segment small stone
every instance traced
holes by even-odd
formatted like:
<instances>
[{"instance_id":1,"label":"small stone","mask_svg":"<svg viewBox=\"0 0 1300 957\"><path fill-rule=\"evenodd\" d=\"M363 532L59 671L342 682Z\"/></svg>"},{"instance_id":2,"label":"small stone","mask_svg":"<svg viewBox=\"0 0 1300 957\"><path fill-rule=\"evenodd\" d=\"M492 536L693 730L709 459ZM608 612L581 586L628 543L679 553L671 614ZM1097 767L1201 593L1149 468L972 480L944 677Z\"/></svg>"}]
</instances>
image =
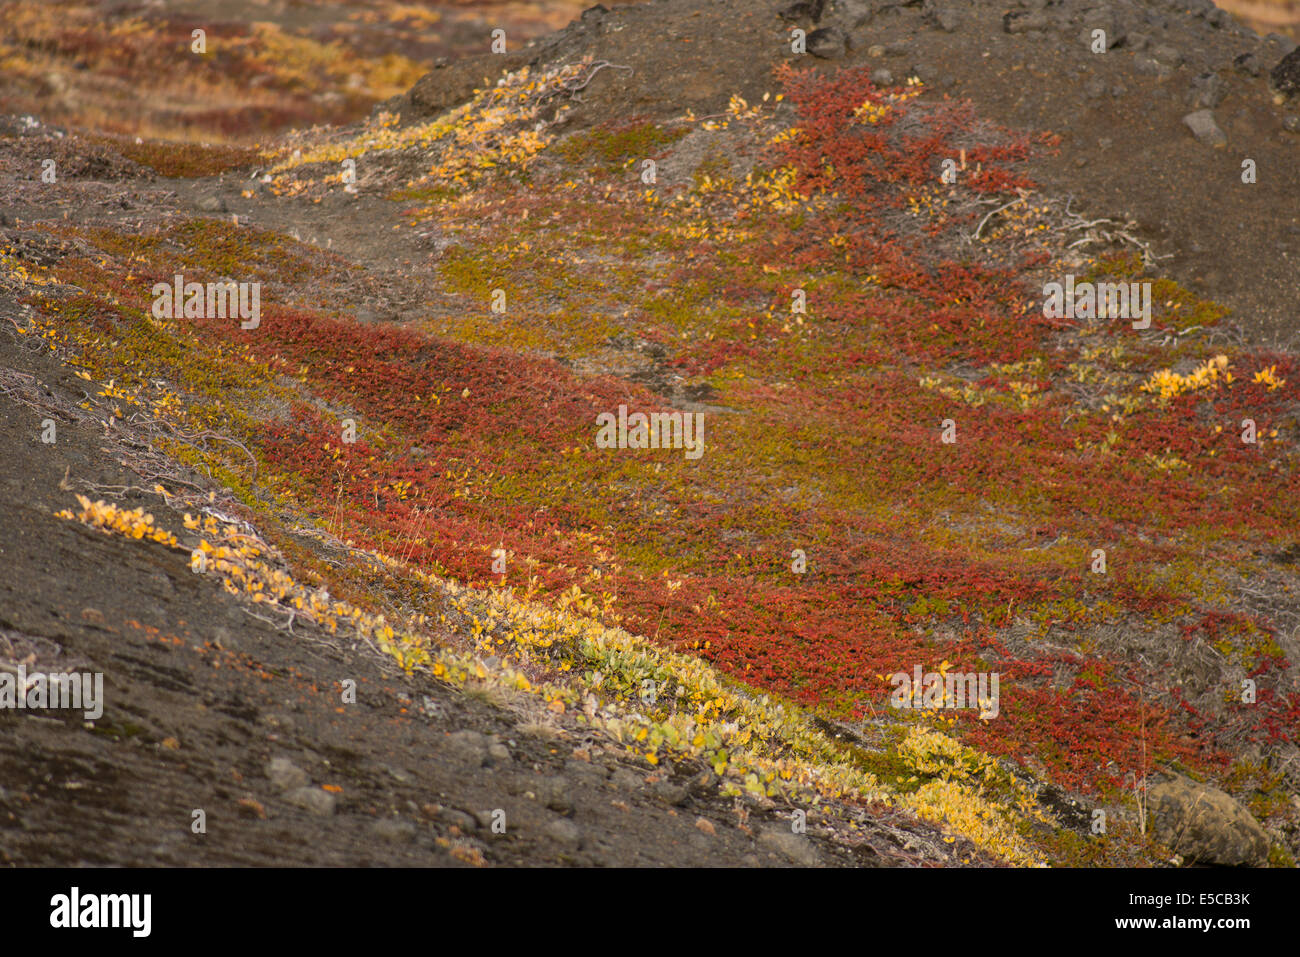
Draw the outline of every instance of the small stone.
<instances>
[{"instance_id":1,"label":"small stone","mask_svg":"<svg viewBox=\"0 0 1300 957\"><path fill-rule=\"evenodd\" d=\"M1181 65L1184 61L1184 57L1181 51L1169 44L1158 44L1150 48L1150 55L1158 62L1171 68Z\"/></svg>"},{"instance_id":2,"label":"small stone","mask_svg":"<svg viewBox=\"0 0 1300 957\"><path fill-rule=\"evenodd\" d=\"M394 780L400 784L410 784L413 780L410 774L404 770L390 765L384 765L383 770Z\"/></svg>"},{"instance_id":3,"label":"small stone","mask_svg":"<svg viewBox=\"0 0 1300 957\"><path fill-rule=\"evenodd\" d=\"M615 786L622 790L639 790L645 786L643 777L625 768L617 768L613 773L610 780Z\"/></svg>"},{"instance_id":4,"label":"small stone","mask_svg":"<svg viewBox=\"0 0 1300 957\"><path fill-rule=\"evenodd\" d=\"M1270 73L1271 84L1276 91L1288 96L1294 96L1300 93L1300 48L1296 48L1282 59Z\"/></svg>"},{"instance_id":5,"label":"small stone","mask_svg":"<svg viewBox=\"0 0 1300 957\"><path fill-rule=\"evenodd\" d=\"M687 802L689 795L687 788L664 781L655 783L649 791L656 799L673 806L681 806Z\"/></svg>"},{"instance_id":6,"label":"small stone","mask_svg":"<svg viewBox=\"0 0 1300 957\"><path fill-rule=\"evenodd\" d=\"M294 789L287 792L283 797L287 802L315 814L322 816L330 816L335 813L337 802L335 795L320 788L307 786Z\"/></svg>"},{"instance_id":7,"label":"small stone","mask_svg":"<svg viewBox=\"0 0 1300 957\"><path fill-rule=\"evenodd\" d=\"M272 786L277 790L282 792L304 787L310 784L310 777L307 772L286 758L277 756L270 761L266 772Z\"/></svg>"},{"instance_id":8,"label":"small stone","mask_svg":"<svg viewBox=\"0 0 1300 957\"><path fill-rule=\"evenodd\" d=\"M943 31L949 33L955 32L961 24L961 18L960 14L955 8L944 7L936 10L932 16L932 21Z\"/></svg>"},{"instance_id":9,"label":"small stone","mask_svg":"<svg viewBox=\"0 0 1300 957\"><path fill-rule=\"evenodd\" d=\"M704 769L698 774L693 777L688 784L689 791L698 796L704 795L711 792L717 787L718 776L708 769Z\"/></svg>"},{"instance_id":10,"label":"small stone","mask_svg":"<svg viewBox=\"0 0 1300 957\"><path fill-rule=\"evenodd\" d=\"M1244 807L1220 789L1175 774L1150 788L1148 795L1150 818L1155 835L1173 850L1190 861L1227 866L1261 866L1268 861L1269 835Z\"/></svg>"},{"instance_id":11,"label":"small stone","mask_svg":"<svg viewBox=\"0 0 1300 957\"><path fill-rule=\"evenodd\" d=\"M844 31L836 27L829 27L816 30L808 34L806 44L807 52L819 58L826 59L838 59L843 57L847 50L848 38Z\"/></svg>"},{"instance_id":12,"label":"small stone","mask_svg":"<svg viewBox=\"0 0 1300 957\"><path fill-rule=\"evenodd\" d=\"M1157 60L1152 56L1145 53L1134 55L1132 62L1134 70L1141 75L1152 76L1162 80L1172 75L1173 71L1171 67Z\"/></svg>"},{"instance_id":13,"label":"small stone","mask_svg":"<svg viewBox=\"0 0 1300 957\"><path fill-rule=\"evenodd\" d=\"M1221 78L1213 73L1203 73L1193 79L1190 92L1191 104L1195 107L1212 109L1220 105L1227 93L1226 86Z\"/></svg>"},{"instance_id":14,"label":"small stone","mask_svg":"<svg viewBox=\"0 0 1300 957\"><path fill-rule=\"evenodd\" d=\"M416 826L411 822L402 818L383 818L372 823L369 829L372 836L380 840L399 841L407 841L415 837L417 830Z\"/></svg>"},{"instance_id":15,"label":"small stone","mask_svg":"<svg viewBox=\"0 0 1300 957\"><path fill-rule=\"evenodd\" d=\"M835 0L834 7L834 22L845 31L851 33L868 24L872 19L875 11L872 0Z\"/></svg>"},{"instance_id":16,"label":"small stone","mask_svg":"<svg viewBox=\"0 0 1300 957\"><path fill-rule=\"evenodd\" d=\"M892 72L885 68L878 68L871 73L871 80L875 85L884 87L894 85L894 78Z\"/></svg>"},{"instance_id":17,"label":"small stone","mask_svg":"<svg viewBox=\"0 0 1300 957\"><path fill-rule=\"evenodd\" d=\"M1230 14L1225 10L1217 8L1208 13L1205 17L1206 22L1213 27L1217 29L1221 29L1229 25L1233 22Z\"/></svg>"},{"instance_id":18,"label":"small stone","mask_svg":"<svg viewBox=\"0 0 1300 957\"><path fill-rule=\"evenodd\" d=\"M776 12L776 16L791 23L796 23L807 20L813 20L813 3L809 0L796 0L796 3L786 5Z\"/></svg>"},{"instance_id":19,"label":"small stone","mask_svg":"<svg viewBox=\"0 0 1300 957\"><path fill-rule=\"evenodd\" d=\"M575 806L570 796L568 782L563 776L554 776L541 779L534 786L538 801L551 810L564 814L571 813Z\"/></svg>"},{"instance_id":20,"label":"small stone","mask_svg":"<svg viewBox=\"0 0 1300 957\"><path fill-rule=\"evenodd\" d=\"M512 758L511 753L508 747L499 741L493 741L488 747L487 751L488 755L495 763L502 764L509 762Z\"/></svg>"},{"instance_id":21,"label":"small stone","mask_svg":"<svg viewBox=\"0 0 1300 957\"><path fill-rule=\"evenodd\" d=\"M934 81L936 75L934 69L927 63L914 63L909 74L916 77L924 83L930 83Z\"/></svg>"},{"instance_id":22,"label":"small stone","mask_svg":"<svg viewBox=\"0 0 1300 957\"><path fill-rule=\"evenodd\" d=\"M695 823L696 828L705 834L712 836L716 836L716 829L714 823L703 817L698 817Z\"/></svg>"},{"instance_id":23,"label":"small stone","mask_svg":"<svg viewBox=\"0 0 1300 957\"><path fill-rule=\"evenodd\" d=\"M796 865L807 867L816 866L819 862L818 854L808 839L783 828L768 828L760 834L758 840L759 845L784 857Z\"/></svg>"},{"instance_id":24,"label":"small stone","mask_svg":"<svg viewBox=\"0 0 1300 957\"><path fill-rule=\"evenodd\" d=\"M1049 28L1050 20L1046 14L1039 12L1022 13L1016 12L1004 14L1003 21L1003 30L1009 34L1022 34L1034 31L1045 31Z\"/></svg>"},{"instance_id":25,"label":"small stone","mask_svg":"<svg viewBox=\"0 0 1300 957\"><path fill-rule=\"evenodd\" d=\"M1190 113L1183 117L1183 122L1200 141L1217 148L1221 148L1227 146L1227 137L1218 125L1211 111L1207 109L1203 109Z\"/></svg>"},{"instance_id":26,"label":"small stone","mask_svg":"<svg viewBox=\"0 0 1300 957\"><path fill-rule=\"evenodd\" d=\"M1300 115L1292 114L1288 114L1283 118L1282 123L1284 129L1289 132L1294 133L1300 133Z\"/></svg>"},{"instance_id":27,"label":"small stone","mask_svg":"<svg viewBox=\"0 0 1300 957\"><path fill-rule=\"evenodd\" d=\"M1253 77L1257 77L1263 72L1264 67L1263 63L1258 56L1251 52L1247 52L1241 54L1234 58L1233 63L1234 67L1239 73Z\"/></svg>"},{"instance_id":28,"label":"small stone","mask_svg":"<svg viewBox=\"0 0 1300 957\"><path fill-rule=\"evenodd\" d=\"M558 818L547 825L544 830L545 835L556 842L568 847L577 847L581 842L582 837L580 829L571 821L565 818Z\"/></svg>"},{"instance_id":29,"label":"small stone","mask_svg":"<svg viewBox=\"0 0 1300 957\"><path fill-rule=\"evenodd\" d=\"M1271 33L1265 38L1265 42L1277 50L1279 54L1285 57L1293 52L1300 47L1296 41L1287 36L1281 34Z\"/></svg>"},{"instance_id":30,"label":"small stone","mask_svg":"<svg viewBox=\"0 0 1300 957\"><path fill-rule=\"evenodd\" d=\"M471 730L460 730L449 735L446 740L447 751L462 761L473 766L481 766L487 763L489 742L486 736Z\"/></svg>"},{"instance_id":31,"label":"small stone","mask_svg":"<svg viewBox=\"0 0 1300 957\"><path fill-rule=\"evenodd\" d=\"M479 825L478 819L472 815L455 808L443 807L437 817L450 825L458 827L463 832L468 833L474 831Z\"/></svg>"},{"instance_id":32,"label":"small stone","mask_svg":"<svg viewBox=\"0 0 1300 957\"><path fill-rule=\"evenodd\" d=\"M874 44L869 46L867 51L869 56L873 58L883 58L886 54L886 46L879 44Z\"/></svg>"},{"instance_id":33,"label":"small stone","mask_svg":"<svg viewBox=\"0 0 1300 957\"><path fill-rule=\"evenodd\" d=\"M196 205L198 210L203 212L220 213L229 212L224 200L216 196L206 196L199 200Z\"/></svg>"},{"instance_id":34,"label":"small stone","mask_svg":"<svg viewBox=\"0 0 1300 957\"><path fill-rule=\"evenodd\" d=\"M602 765L576 759L569 759L565 764L564 773L570 777L575 778L584 783L589 782L599 783L604 781L608 776L609 772L608 768Z\"/></svg>"}]
</instances>

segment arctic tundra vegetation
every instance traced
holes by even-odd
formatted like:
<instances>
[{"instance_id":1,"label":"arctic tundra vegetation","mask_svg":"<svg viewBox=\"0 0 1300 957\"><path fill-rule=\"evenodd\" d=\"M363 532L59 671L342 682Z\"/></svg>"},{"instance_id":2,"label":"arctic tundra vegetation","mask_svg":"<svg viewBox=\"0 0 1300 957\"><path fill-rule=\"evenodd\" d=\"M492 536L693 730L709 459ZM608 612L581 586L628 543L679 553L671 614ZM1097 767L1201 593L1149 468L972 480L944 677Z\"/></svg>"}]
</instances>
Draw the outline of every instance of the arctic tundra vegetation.
<instances>
[{"instance_id":1,"label":"arctic tundra vegetation","mask_svg":"<svg viewBox=\"0 0 1300 957\"><path fill-rule=\"evenodd\" d=\"M1300 636L1296 332L1300 54L1285 35L1258 36L1207 1L948 2L668 0L645 4L309 3L247 14L200 3L162 8L0 1L7 88L0 123L0 478L0 864L527 865L1293 867L1300 842ZM107 905L64 881L60 927ZM147 901L107 921L148 928Z\"/></svg>"}]
</instances>

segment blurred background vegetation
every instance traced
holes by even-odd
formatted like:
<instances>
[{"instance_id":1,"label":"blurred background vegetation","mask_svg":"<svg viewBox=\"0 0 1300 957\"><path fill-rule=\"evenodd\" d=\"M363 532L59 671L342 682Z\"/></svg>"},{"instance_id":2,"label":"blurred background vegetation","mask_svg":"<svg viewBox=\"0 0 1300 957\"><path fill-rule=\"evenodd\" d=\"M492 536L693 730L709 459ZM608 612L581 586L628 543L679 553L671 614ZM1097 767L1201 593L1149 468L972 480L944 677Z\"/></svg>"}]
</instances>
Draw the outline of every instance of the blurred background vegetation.
<instances>
[{"instance_id":1,"label":"blurred background vegetation","mask_svg":"<svg viewBox=\"0 0 1300 957\"><path fill-rule=\"evenodd\" d=\"M249 144L285 129L354 121L366 115L375 103L407 90L437 58L487 52L492 29L504 28L510 49L570 22L593 0L263 0L0 0L0 113L33 114L50 123L122 136ZM206 53L192 53L192 31L205 30Z\"/></svg>"}]
</instances>

